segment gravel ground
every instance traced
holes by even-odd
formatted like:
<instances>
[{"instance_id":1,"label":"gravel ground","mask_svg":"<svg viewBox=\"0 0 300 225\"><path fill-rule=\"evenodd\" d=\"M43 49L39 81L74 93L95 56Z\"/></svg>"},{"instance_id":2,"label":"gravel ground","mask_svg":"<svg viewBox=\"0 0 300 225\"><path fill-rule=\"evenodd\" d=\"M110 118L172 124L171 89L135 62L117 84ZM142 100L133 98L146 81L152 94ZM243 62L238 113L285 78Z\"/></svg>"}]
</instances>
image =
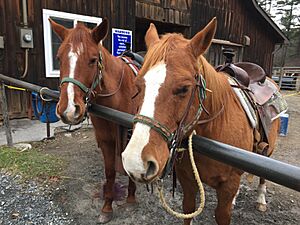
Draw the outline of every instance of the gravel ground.
<instances>
[{"instance_id":1,"label":"gravel ground","mask_svg":"<svg viewBox=\"0 0 300 225\"><path fill-rule=\"evenodd\" d=\"M32 180L23 182L21 175L12 175L1 170L0 175L0 225L25 225L29 224L38 225L64 225L73 224L73 220L67 215L69 214L63 212L60 206L53 202L53 193L59 191L59 188L51 187L47 185L42 185Z\"/></svg>"}]
</instances>

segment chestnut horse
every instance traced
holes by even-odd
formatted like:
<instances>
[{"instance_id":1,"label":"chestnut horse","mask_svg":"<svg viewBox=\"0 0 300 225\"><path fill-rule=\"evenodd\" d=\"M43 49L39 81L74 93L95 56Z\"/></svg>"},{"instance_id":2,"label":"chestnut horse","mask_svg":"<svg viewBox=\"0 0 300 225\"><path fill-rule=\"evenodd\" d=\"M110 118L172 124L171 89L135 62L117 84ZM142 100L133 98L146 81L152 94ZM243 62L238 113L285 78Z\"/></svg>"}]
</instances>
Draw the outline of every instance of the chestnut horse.
<instances>
[{"instance_id":1,"label":"chestnut horse","mask_svg":"<svg viewBox=\"0 0 300 225\"><path fill-rule=\"evenodd\" d=\"M62 42L57 56L60 61L60 77L61 81L60 94L60 98L57 107L57 114L65 124L76 124L80 122L84 119L86 112L86 101L90 101L125 112L133 114L135 113L132 101L135 75L131 68L125 62L119 58L112 56L100 43L106 36L108 32L108 22L105 18L103 22L92 30L88 29L82 24L77 24L76 28L72 29L68 29L50 20L53 29L57 35L61 38ZM105 201L99 217L99 222L102 223L108 222L112 217L113 213L112 205L114 194L113 192L116 174L115 167L116 155L116 141L119 137L118 126L112 122L90 115L91 120L94 127L97 142L102 151L105 165L106 184L104 186L104 195ZM129 179L127 203L132 204L136 203L135 196L135 192L136 188L135 183ZM121 164L121 157L119 153L119 161Z\"/></svg>"},{"instance_id":2,"label":"chestnut horse","mask_svg":"<svg viewBox=\"0 0 300 225\"><path fill-rule=\"evenodd\" d=\"M204 29L196 34L190 41L179 34L167 34L159 37L155 26L151 24L146 34L145 39L148 50L144 63L136 82L139 93L138 105L140 109L135 119L135 124L132 137L122 155L124 168L131 178L140 182L147 183L155 181L161 176L169 156L168 139L163 134L167 129L171 133L178 130L181 125L182 119L185 118L185 124L191 124L193 120L199 119L197 115L201 105L198 93L203 87L203 80L199 83L199 73L206 81L206 87L212 91L206 93L206 97L202 103L210 114L201 113L200 120L207 122L200 125L192 125L184 134L185 138L195 129L198 135L212 139L253 152L254 137L253 130L242 107L225 74L217 72L206 60L202 55L209 47L216 31L216 19L213 19ZM238 191L241 177L243 171L196 153L194 157L201 179L216 190L218 202L215 212L215 218L218 225L230 225L232 205L234 198ZM183 213L192 213L195 209L195 201L198 187L193 174L188 154L184 152L175 162L176 173L183 189ZM274 148L278 127L278 119L273 124L269 136L270 148ZM190 224L191 219L185 219L184 224Z\"/></svg>"}]
</instances>

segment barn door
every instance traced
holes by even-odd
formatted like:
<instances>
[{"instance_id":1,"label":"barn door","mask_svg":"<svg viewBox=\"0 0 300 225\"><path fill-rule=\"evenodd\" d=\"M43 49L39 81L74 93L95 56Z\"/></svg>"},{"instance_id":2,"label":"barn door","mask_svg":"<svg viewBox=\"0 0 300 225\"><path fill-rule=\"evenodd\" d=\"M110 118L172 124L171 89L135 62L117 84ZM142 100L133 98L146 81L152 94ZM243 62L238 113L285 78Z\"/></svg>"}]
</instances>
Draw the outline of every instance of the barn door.
<instances>
[{"instance_id":1,"label":"barn door","mask_svg":"<svg viewBox=\"0 0 300 225\"><path fill-rule=\"evenodd\" d=\"M4 75L11 76L15 78L19 78L22 74L24 70L24 51L20 49L19 28L17 25L21 25L20 18L21 1L10 1L0 0L0 37L1 41L0 46L0 73ZM14 118L18 118L27 117L28 105L28 99L29 93L24 91L20 91L6 88L6 93L8 105L8 108L10 119ZM2 120L2 115L1 102L0 105L0 120Z\"/></svg>"}]
</instances>

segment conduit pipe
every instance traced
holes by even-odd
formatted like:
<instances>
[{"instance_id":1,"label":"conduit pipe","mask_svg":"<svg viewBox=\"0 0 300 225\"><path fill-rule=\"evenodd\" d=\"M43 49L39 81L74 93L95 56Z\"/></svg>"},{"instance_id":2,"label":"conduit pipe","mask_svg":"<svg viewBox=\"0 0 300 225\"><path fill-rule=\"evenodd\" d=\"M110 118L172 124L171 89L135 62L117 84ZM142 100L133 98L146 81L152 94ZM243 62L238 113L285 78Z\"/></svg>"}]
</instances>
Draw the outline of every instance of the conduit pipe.
<instances>
[{"instance_id":1,"label":"conduit pipe","mask_svg":"<svg viewBox=\"0 0 300 225\"><path fill-rule=\"evenodd\" d=\"M22 0L22 4L23 18L23 24L26 29L28 26L28 22L27 5L27 0ZM23 73L20 78L23 79L25 78L28 72L28 62L29 52L29 48L26 48L24 54L25 52L25 54L24 58L25 57L24 61L25 67Z\"/></svg>"}]
</instances>

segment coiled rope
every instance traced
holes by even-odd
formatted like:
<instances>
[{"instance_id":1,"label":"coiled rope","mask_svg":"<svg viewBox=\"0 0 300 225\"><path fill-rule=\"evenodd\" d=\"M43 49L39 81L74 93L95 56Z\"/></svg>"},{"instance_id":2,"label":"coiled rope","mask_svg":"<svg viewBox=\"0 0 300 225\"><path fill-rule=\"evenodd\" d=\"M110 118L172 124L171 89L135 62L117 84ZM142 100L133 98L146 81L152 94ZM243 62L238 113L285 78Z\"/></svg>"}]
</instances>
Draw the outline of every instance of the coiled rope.
<instances>
[{"instance_id":1,"label":"coiled rope","mask_svg":"<svg viewBox=\"0 0 300 225\"><path fill-rule=\"evenodd\" d=\"M165 199L163 193L163 185L158 185L158 189L159 195L163 208L170 214L178 218L183 219L190 219L195 217L199 215L202 211L204 207L205 203L205 195L204 190L199 174L198 170L196 166L193 154L192 141L192 136L196 134L195 130L194 130L189 137L188 142L188 149L192 167L193 172L199 188L200 194L200 204L197 210L192 213L187 214L183 213L179 213L170 208Z\"/></svg>"}]
</instances>

